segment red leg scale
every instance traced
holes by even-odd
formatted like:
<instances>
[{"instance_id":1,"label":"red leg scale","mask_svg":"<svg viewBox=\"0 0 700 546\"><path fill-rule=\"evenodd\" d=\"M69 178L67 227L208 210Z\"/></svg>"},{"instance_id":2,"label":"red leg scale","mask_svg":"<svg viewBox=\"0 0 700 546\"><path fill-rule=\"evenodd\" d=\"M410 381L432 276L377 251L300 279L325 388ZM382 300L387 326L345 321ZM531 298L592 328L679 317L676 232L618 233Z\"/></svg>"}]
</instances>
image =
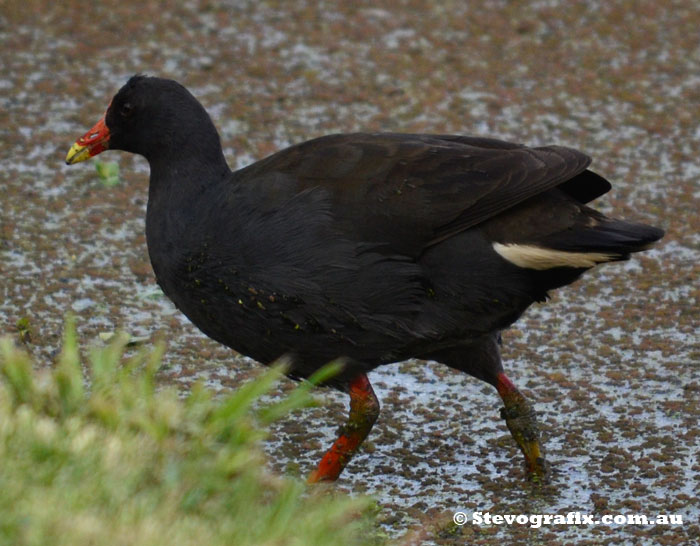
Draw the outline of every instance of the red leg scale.
<instances>
[{"instance_id":1,"label":"red leg scale","mask_svg":"<svg viewBox=\"0 0 700 546\"><path fill-rule=\"evenodd\" d=\"M349 418L340 435L324 456L316 469L308 478L309 484L321 481L335 481L368 435L379 414L379 402L366 375L361 373L349 383L350 405Z\"/></svg>"}]
</instances>

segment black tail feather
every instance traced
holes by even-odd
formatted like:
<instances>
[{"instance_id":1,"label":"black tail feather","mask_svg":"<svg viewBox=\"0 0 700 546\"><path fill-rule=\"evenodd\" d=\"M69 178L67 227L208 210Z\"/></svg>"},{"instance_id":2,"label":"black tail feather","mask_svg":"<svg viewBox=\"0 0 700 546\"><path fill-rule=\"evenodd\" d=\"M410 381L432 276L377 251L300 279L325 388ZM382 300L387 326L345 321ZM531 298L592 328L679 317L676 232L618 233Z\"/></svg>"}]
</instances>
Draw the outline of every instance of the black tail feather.
<instances>
[{"instance_id":1,"label":"black tail feather","mask_svg":"<svg viewBox=\"0 0 700 546\"><path fill-rule=\"evenodd\" d=\"M547 248L571 252L597 252L618 255L620 260L628 258L629 254L645 250L653 243L663 237L664 231L657 227L612 219L603 221L594 226L569 230L551 235L540 241L541 245Z\"/></svg>"},{"instance_id":2,"label":"black tail feather","mask_svg":"<svg viewBox=\"0 0 700 546\"><path fill-rule=\"evenodd\" d=\"M559 185L558 189L580 202L585 204L608 192L611 188L611 184L601 176L589 170L585 170L574 177Z\"/></svg>"}]
</instances>

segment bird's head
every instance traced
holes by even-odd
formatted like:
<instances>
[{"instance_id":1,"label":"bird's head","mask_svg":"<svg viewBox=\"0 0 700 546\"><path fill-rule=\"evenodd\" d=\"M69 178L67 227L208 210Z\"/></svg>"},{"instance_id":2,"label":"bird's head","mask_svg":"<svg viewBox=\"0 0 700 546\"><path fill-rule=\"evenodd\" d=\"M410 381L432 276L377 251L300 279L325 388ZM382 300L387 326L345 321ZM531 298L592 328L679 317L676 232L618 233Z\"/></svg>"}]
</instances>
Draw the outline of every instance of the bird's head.
<instances>
[{"instance_id":1,"label":"bird's head","mask_svg":"<svg viewBox=\"0 0 700 546\"><path fill-rule=\"evenodd\" d=\"M111 101L104 116L86 133L76 141L67 154L66 163L73 164L86 160L106 150L121 150L142 155L150 160L154 157L175 154L186 154L201 145L212 145L220 150L218 135L206 111L187 89L173 80L135 75L118 91Z\"/></svg>"}]
</instances>

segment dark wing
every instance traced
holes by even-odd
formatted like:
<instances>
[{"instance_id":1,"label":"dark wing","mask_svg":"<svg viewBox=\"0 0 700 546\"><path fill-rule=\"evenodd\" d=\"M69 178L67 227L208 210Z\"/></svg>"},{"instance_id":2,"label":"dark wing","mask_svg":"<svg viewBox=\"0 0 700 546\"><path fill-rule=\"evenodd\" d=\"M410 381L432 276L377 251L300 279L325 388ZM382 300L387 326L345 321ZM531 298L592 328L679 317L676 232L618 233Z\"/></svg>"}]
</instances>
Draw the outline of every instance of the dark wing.
<instances>
[{"instance_id":1,"label":"dark wing","mask_svg":"<svg viewBox=\"0 0 700 546\"><path fill-rule=\"evenodd\" d=\"M356 240L387 245L387 251L415 257L427 247L478 224L531 197L579 176L584 184L569 184L570 192L586 198L603 193L610 187L605 180L585 170L590 161L588 156L575 150L558 146L533 148L493 139L451 135L373 134L358 133L321 137L283 150L236 173L243 184L257 186L256 191L265 196L271 209L279 205L296 193L313 188L322 188L330 194L332 213L348 235L355 233Z\"/></svg>"}]
</instances>

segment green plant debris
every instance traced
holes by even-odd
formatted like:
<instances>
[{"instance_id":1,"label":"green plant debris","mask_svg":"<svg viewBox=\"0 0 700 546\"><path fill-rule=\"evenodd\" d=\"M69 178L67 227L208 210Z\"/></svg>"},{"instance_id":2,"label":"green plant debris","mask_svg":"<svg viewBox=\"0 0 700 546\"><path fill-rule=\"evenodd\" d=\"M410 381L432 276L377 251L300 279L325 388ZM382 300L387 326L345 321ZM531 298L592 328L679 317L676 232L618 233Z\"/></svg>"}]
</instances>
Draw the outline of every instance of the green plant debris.
<instances>
[{"instance_id":1,"label":"green plant debris","mask_svg":"<svg viewBox=\"0 0 700 546\"><path fill-rule=\"evenodd\" d=\"M126 335L126 347L134 347L143 344L151 340L149 336L133 336L127 333L126 334L117 332L99 332L98 336L101 341L108 343L112 341L119 335Z\"/></svg>"},{"instance_id":2,"label":"green plant debris","mask_svg":"<svg viewBox=\"0 0 700 546\"><path fill-rule=\"evenodd\" d=\"M17 329L19 337L20 342L24 344L31 343L32 339L32 330L29 318L25 316L21 318L17 321L15 325Z\"/></svg>"},{"instance_id":3,"label":"green plant debris","mask_svg":"<svg viewBox=\"0 0 700 546\"><path fill-rule=\"evenodd\" d=\"M107 162L96 160L96 170L101 183L103 186L108 187L116 186L120 183L119 172L119 165L115 162Z\"/></svg>"},{"instance_id":4,"label":"green plant debris","mask_svg":"<svg viewBox=\"0 0 700 546\"><path fill-rule=\"evenodd\" d=\"M211 393L199 384L182 400L174 389L157 389L155 377L164 347L140 348L128 359L124 353L129 338L118 333L109 345L89 350L85 365L90 379L86 382L74 325L67 321L63 348L55 368L34 371L30 357L7 336L0 340L0 544L78 546L93 544L128 545L277 545L376 544L383 540L377 528L371 499L350 497L273 474L265 468L265 459L259 443L266 433L264 423L312 402L306 386L292 392L291 396L274 406L254 410L280 376L284 366L276 365L223 400L214 400Z\"/></svg>"}]
</instances>

